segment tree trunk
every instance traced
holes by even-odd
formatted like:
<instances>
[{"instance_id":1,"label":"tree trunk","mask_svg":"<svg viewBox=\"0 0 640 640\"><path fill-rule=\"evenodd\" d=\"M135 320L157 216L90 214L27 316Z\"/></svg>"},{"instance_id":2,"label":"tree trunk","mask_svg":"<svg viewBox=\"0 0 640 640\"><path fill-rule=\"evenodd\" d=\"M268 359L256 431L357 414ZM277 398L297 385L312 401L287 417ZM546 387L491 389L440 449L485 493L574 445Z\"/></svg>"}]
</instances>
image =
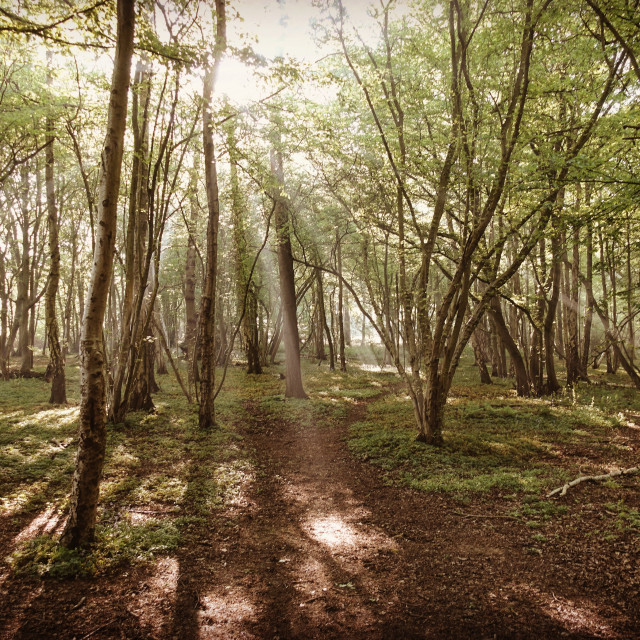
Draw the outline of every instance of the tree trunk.
<instances>
[{"instance_id":1,"label":"tree trunk","mask_svg":"<svg viewBox=\"0 0 640 640\"><path fill-rule=\"evenodd\" d=\"M73 548L89 543L94 538L100 482L106 449L106 401L107 381L104 368L105 358L103 347L103 321L112 276L117 224L117 205L120 182L133 42L135 15L135 0L118 0L117 7L118 19L117 40L108 116L107 135L102 155L99 185L97 239L81 339L81 399L79 425L79 445L71 492L69 516L61 537L61 544Z\"/></svg>"},{"instance_id":2,"label":"tree trunk","mask_svg":"<svg viewBox=\"0 0 640 640\"><path fill-rule=\"evenodd\" d=\"M51 380L51 392L49 402L53 404L66 404L65 362L59 339L59 332L56 311L56 301L60 275L59 225L55 194L54 175L54 125L53 118L47 117L46 125L47 131L45 153L45 180L47 207L48 241L50 266L46 289L45 306L46 335L49 348L50 359L47 370L47 379ZM48 84L52 79L48 74Z\"/></svg>"},{"instance_id":3,"label":"tree trunk","mask_svg":"<svg viewBox=\"0 0 640 640\"><path fill-rule=\"evenodd\" d=\"M289 214L284 195L284 173L281 153L275 149L271 150L271 170L276 182L275 205L274 213L277 237L277 249L280 287L284 332L286 372L285 397L304 398L308 397L303 387L300 362L299 337L297 319L297 302L295 288L295 278L289 226Z\"/></svg>"},{"instance_id":4,"label":"tree trunk","mask_svg":"<svg viewBox=\"0 0 640 640\"><path fill-rule=\"evenodd\" d=\"M607 283L604 244L601 226L599 224L598 231L599 249L600 271L603 301L602 302L602 309L605 316L609 317L608 287ZM613 365L612 348L608 341L608 339L605 334L606 364L607 374L616 373Z\"/></svg>"},{"instance_id":5,"label":"tree trunk","mask_svg":"<svg viewBox=\"0 0 640 640\"><path fill-rule=\"evenodd\" d=\"M190 217L190 222L188 230L188 240L185 269L185 286L184 290L185 306L185 332L184 351L188 366L188 382L190 390L196 382L194 374L196 367L192 361L195 357L197 328L197 318L195 298L196 284L196 246L195 237L198 217L197 188L197 175L199 171L198 161L199 155L195 154L193 168L191 174L189 189Z\"/></svg>"},{"instance_id":6,"label":"tree trunk","mask_svg":"<svg viewBox=\"0 0 640 640\"><path fill-rule=\"evenodd\" d=\"M6 269L5 265L6 251L0 255L0 374L4 380L8 379L9 371L9 366L7 349L8 329L8 313L9 291L8 293L5 279L6 275Z\"/></svg>"},{"instance_id":7,"label":"tree trunk","mask_svg":"<svg viewBox=\"0 0 640 640\"><path fill-rule=\"evenodd\" d=\"M633 304L633 292L632 269L631 246L630 228L631 222L627 218L626 231L626 259L627 293L626 298L628 318L628 347L629 361L633 364L635 357L635 340L634 327Z\"/></svg>"},{"instance_id":8,"label":"tree trunk","mask_svg":"<svg viewBox=\"0 0 640 640\"><path fill-rule=\"evenodd\" d=\"M335 360L334 345L330 328L327 321L326 314L326 310L324 300L324 291L323 286L322 273L320 269L316 267L315 274L317 284L319 315L322 325L319 329L321 332L324 331L326 336L329 349L329 367L330 371L335 371Z\"/></svg>"},{"instance_id":9,"label":"tree trunk","mask_svg":"<svg viewBox=\"0 0 640 640\"><path fill-rule=\"evenodd\" d=\"M209 429L215 425L215 409L214 405L216 352L216 316L218 240L220 207L219 202L216 160L215 156L213 132L215 125L212 109L213 91L222 55L226 46L226 27L225 0L216 0L216 37L214 58L213 63L208 65L205 75L203 90L203 139L205 170L205 180L208 210L206 269L201 301L199 331L199 348L201 357L199 423L200 429Z\"/></svg>"},{"instance_id":10,"label":"tree trunk","mask_svg":"<svg viewBox=\"0 0 640 640\"><path fill-rule=\"evenodd\" d=\"M479 325L474 332L471 339L476 365L479 371L481 384L492 384L492 380L487 367L487 360L484 341L484 336L482 335L483 327Z\"/></svg>"},{"instance_id":11,"label":"tree trunk","mask_svg":"<svg viewBox=\"0 0 640 640\"><path fill-rule=\"evenodd\" d=\"M138 338L142 339L136 325L136 310L139 305L139 297L144 295L144 287L140 286L143 270L143 256L147 238L148 211L147 176L149 159L148 128L148 106L150 94L150 73L145 63L140 59L136 66L132 87L131 127L133 135L133 152L125 250L124 291L122 297L122 316L115 368L110 414L111 421L122 422L129 408L146 406L153 409L153 404L140 399L134 399L133 404L129 407L128 398L123 396L123 387L135 364L133 352L139 350ZM132 387L140 392L144 390L134 383Z\"/></svg>"},{"instance_id":12,"label":"tree trunk","mask_svg":"<svg viewBox=\"0 0 640 640\"><path fill-rule=\"evenodd\" d=\"M336 254L338 278L338 311L337 315L338 327L339 351L340 371L346 372L345 341L344 316L342 270L341 238L339 236L338 230L336 230Z\"/></svg>"},{"instance_id":13,"label":"tree trunk","mask_svg":"<svg viewBox=\"0 0 640 640\"><path fill-rule=\"evenodd\" d=\"M494 322L494 325L501 340L508 352L515 371L516 383L516 391L518 396L525 397L531 395L531 387L527 373L526 367L517 345L506 325L499 300L494 297L490 303L489 312Z\"/></svg>"},{"instance_id":14,"label":"tree trunk","mask_svg":"<svg viewBox=\"0 0 640 640\"><path fill-rule=\"evenodd\" d=\"M32 356L29 341L30 336L29 325L29 313L30 309L29 300L30 267L29 212L29 194L28 171L27 165L23 165L20 170L21 180L22 247L21 264L17 286L17 295L15 311L15 320L18 324L18 347L21 359L20 373L25 374L31 370Z\"/></svg>"},{"instance_id":15,"label":"tree trunk","mask_svg":"<svg viewBox=\"0 0 640 640\"><path fill-rule=\"evenodd\" d=\"M429 382L425 395L423 409L419 416L417 441L434 446L443 446L443 441L442 430L444 419L444 411L448 390L442 377L437 374L437 368L438 364L436 360L435 362L430 363Z\"/></svg>"},{"instance_id":16,"label":"tree trunk","mask_svg":"<svg viewBox=\"0 0 640 640\"><path fill-rule=\"evenodd\" d=\"M245 217L246 206L243 201L237 169L238 156L233 126L229 130L228 139L232 209L233 239L235 258L236 307L238 316L242 315L242 340L247 360L247 374L262 374L260 358L258 324L257 316L258 310L257 294L251 271L251 260L248 249L247 230L248 222Z\"/></svg>"},{"instance_id":17,"label":"tree trunk","mask_svg":"<svg viewBox=\"0 0 640 640\"><path fill-rule=\"evenodd\" d=\"M555 339L555 321L560 292L561 263L560 260L560 243L557 233L554 229L552 237L552 259L551 272L550 276L552 280L551 285L551 293L544 321L543 332L546 372L546 378L545 393L550 394L557 393L561 388L556 376L554 355Z\"/></svg>"}]
</instances>

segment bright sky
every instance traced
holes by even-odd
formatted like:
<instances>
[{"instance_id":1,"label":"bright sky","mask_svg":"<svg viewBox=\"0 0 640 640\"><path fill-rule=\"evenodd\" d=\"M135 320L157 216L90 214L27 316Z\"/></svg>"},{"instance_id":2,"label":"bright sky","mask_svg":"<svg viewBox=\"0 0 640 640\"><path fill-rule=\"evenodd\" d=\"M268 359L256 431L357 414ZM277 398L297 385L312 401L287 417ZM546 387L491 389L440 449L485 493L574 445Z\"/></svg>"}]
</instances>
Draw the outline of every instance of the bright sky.
<instances>
[{"instance_id":1,"label":"bright sky","mask_svg":"<svg viewBox=\"0 0 640 640\"><path fill-rule=\"evenodd\" d=\"M232 8L240 14L242 21L229 20L228 38L231 45L240 45L241 33L257 40L251 44L255 51L267 58L282 56L294 58L310 65L331 51L325 47L321 48L316 42L313 33L313 22L322 18L321 9L313 6L311 0L239 0L231 4ZM239 61L227 59L221 67L216 91L228 94L231 99L242 103L260 99L272 91L258 88L251 72ZM374 23L367 12L372 3L368 0L342 0L349 17L349 22L357 27L365 39L372 38ZM398 5L405 5L407 0L399 0Z\"/></svg>"}]
</instances>

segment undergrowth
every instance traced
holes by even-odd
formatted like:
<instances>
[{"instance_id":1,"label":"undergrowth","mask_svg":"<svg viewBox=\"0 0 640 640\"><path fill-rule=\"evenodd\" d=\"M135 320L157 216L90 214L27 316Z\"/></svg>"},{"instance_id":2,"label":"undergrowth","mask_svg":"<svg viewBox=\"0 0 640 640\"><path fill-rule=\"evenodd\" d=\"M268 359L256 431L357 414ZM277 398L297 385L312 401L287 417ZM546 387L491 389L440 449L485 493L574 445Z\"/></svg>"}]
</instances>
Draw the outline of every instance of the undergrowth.
<instances>
[{"instance_id":1,"label":"undergrowth","mask_svg":"<svg viewBox=\"0 0 640 640\"><path fill-rule=\"evenodd\" d=\"M284 399L283 365L268 368L263 375L246 377L242 367L231 367L216 406L218 426L205 434L198 429L197 407L187 403L172 376L159 376L161 390L154 398L155 412L130 414L122 424L110 425L95 544L87 549L70 552L56 543L67 504L77 443L78 368L71 357L67 368L70 404L56 409L48 404L49 385L38 379L0 381L0 516L20 524L22 542L13 548L9 562L17 573L60 578L97 575L124 564L149 561L159 554L171 554L198 532L205 536L214 518L233 518L233 509L241 505L261 473L241 434L253 430L275 429L285 420L299 430L339 427L350 421L348 445L354 455L381 468L386 482L429 492L444 492L464 502L478 496L495 494L513 502L511 514L527 524L537 545L546 537L539 529L554 518L566 517L566 507L544 499L544 492L582 473L623 465L634 458L634 445L622 430L629 412L640 412L639 393L602 374L593 386L584 384L550 398L534 399L517 398L508 380L480 386L470 361L462 362L445 411L444 447L434 448L415 442L416 429L411 404L396 373L378 368L382 354L367 348L351 350L348 373L328 371L328 366L304 362L304 383L309 400ZM605 535L640 534L639 506L621 501L618 486L612 481Z\"/></svg>"}]
</instances>

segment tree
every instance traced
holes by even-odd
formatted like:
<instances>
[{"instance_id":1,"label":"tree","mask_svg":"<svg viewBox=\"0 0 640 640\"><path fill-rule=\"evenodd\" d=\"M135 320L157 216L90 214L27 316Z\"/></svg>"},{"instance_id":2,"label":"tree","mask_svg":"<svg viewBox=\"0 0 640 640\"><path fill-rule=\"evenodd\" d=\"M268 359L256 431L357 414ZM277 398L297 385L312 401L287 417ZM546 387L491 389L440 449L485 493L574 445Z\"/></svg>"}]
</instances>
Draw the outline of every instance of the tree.
<instances>
[{"instance_id":1,"label":"tree","mask_svg":"<svg viewBox=\"0 0 640 640\"><path fill-rule=\"evenodd\" d=\"M61 543L67 547L74 548L90 542L94 538L100 482L106 449L106 396L107 386L103 337L103 323L112 274L115 244L118 194L120 183L135 23L135 0L117 0L117 38L108 115L107 134L102 154L97 210L98 218L93 267L83 322L81 342L81 398L79 428L80 437L70 501L69 516L61 537Z\"/></svg>"},{"instance_id":2,"label":"tree","mask_svg":"<svg viewBox=\"0 0 640 640\"><path fill-rule=\"evenodd\" d=\"M214 130L215 126L212 102L214 87L219 68L226 45L226 25L225 0L216 0L216 33L213 60L206 69L203 90L203 137L205 182L208 210L207 244L205 278L202 292L199 325L199 354L202 360L200 375L200 392L199 425L201 429L210 429L215 423L215 414L214 399L215 394L216 340L216 304L218 265L218 237L220 209L218 187L217 166L214 148Z\"/></svg>"},{"instance_id":3,"label":"tree","mask_svg":"<svg viewBox=\"0 0 640 640\"><path fill-rule=\"evenodd\" d=\"M49 403L64 404L66 400L65 362L59 339L59 331L56 310L56 302L60 276L59 222L56 202L54 178L54 122L52 117L48 116L45 123L47 128L45 154L45 183L46 187L48 242L50 266L45 297L46 333L50 356L50 360L47 370L47 376L51 381L52 385Z\"/></svg>"},{"instance_id":4,"label":"tree","mask_svg":"<svg viewBox=\"0 0 640 640\"><path fill-rule=\"evenodd\" d=\"M297 304L293 258L290 235L290 223L287 198L285 190L283 164L281 151L275 146L270 153L271 169L274 182L273 198L275 205L274 212L281 300L284 333L286 368L286 380L285 397L308 398L303 386L300 362L300 346L297 317ZM276 143L280 137L276 135Z\"/></svg>"}]
</instances>

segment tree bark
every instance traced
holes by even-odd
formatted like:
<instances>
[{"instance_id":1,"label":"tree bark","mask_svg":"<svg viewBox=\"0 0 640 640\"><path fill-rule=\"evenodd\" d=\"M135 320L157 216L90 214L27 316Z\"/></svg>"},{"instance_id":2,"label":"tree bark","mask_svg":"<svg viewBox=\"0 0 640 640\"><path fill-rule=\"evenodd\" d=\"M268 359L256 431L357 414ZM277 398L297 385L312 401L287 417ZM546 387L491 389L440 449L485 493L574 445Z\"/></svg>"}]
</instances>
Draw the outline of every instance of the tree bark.
<instances>
[{"instance_id":1,"label":"tree bark","mask_svg":"<svg viewBox=\"0 0 640 640\"><path fill-rule=\"evenodd\" d=\"M47 378L51 380L51 390L49 402L53 404L66 404L65 362L59 339L59 331L56 313L56 301L59 284L60 274L59 225L55 193L54 174L54 122L52 117L48 116L45 123L47 128L45 154L45 181L47 208L48 242L50 266L45 297L45 311L46 335L49 348L50 359L47 370ZM48 80L50 84L51 79L49 74Z\"/></svg>"},{"instance_id":2,"label":"tree bark","mask_svg":"<svg viewBox=\"0 0 640 640\"><path fill-rule=\"evenodd\" d=\"M99 186L97 234L92 271L81 337L81 399L79 425L79 445L71 492L69 516L61 537L61 544L73 548L89 543L94 539L100 481L106 450L106 397L107 385L103 344L103 324L107 299L111 282L116 235L118 194L120 183L134 32L135 14L135 0L118 0L117 7L118 20L116 49L108 115L107 134L102 154Z\"/></svg>"},{"instance_id":3,"label":"tree bark","mask_svg":"<svg viewBox=\"0 0 640 640\"><path fill-rule=\"evenodd\" d=\"M30 348L29 313L31 308L29 304L29 287L31 274L29 228L29 201L28 196L29 192L28 171L27 166L23 165L20 170L21 180L21 210L22 244L21 263L17 286L17 295L15 311L15 321L18 326L18 347L21 359L20 374L26 374L32 369L32 353Z\"/></svg>"},{"instance_id":4,"label":"tree bark","mask_svg":"<svg viewBox=\"0 0 640 640\"><path fill-rule=\"evenodd\" d=\"M276 184L274 216L277 236L277 249L284 334L286 371L286 380L285 397L307 398L302 381L299 345L299 336L297 320L297 303L295 289L295 277L293 265L293 257L290 237L288 208L284 196L284 173L281 153L275 149L271 150L271 168Z\"/></svg>"},{"instance_id":5,"label":"tree bark","mask_svg":"<svg viewBox=\"0 0 640 640\"><path fill-rule=\"evenodd\" d=\"M501 340L508 352L515 371L517 395L525 397L531 395L531 387L524 361L516 343L508 329L501 309L499 300L495 297L490 301L489 312L494 322L494 325Z\"/></svg>"},{"instance_id":6,"label":"tree bark","mask_svg":"<svg viewBox=\"0 0 640 640\"><path fill-rule=\"evenodd\" d=\"M338 230L336 230L336 255L338 279L338 307L337 314L338 328L339 350L340 371L346 372L345 341L344 316L344 298L342 276L342 263L341 240Z\"/></svg>"},{"instance_id":7,"label":"tree bark","mask_svg":"<svg viewBox=\"0 0 640 640\"><path fill-rule=\"evenodd\" d=\"M198 154L195 154L193 168L191 174L189 189L190 217L186 258L184 295L185 303L185 332L184 351L188 366L188 383L190 391L196 383L194 372L197 371L195 360L197 328L197 318L195 297L196 287L196 244L195 239L198 216L197 191L197 176L199 169Z\"/></svg>"},{"instance_id":8,"label":"tree bark","mask_svg":"<svg viewBox=\"0 0 640 640\"><path fill-rule=\"evenodd\" d=\"M203 141L205 168L205 180L208 210L206 269L201 301L199 332L199 344L201 357L199 423L200 429L209 429L215 425L215 409L214 405L216 352L216 317L217 271L219 218L220 211L213 131L215 126L212 109L213 91L222 55L226 46L226 25L225 0L216 0L216 43L213 63L208 66L205 74L203 90Z\"/></svg>"}]
</instances>

